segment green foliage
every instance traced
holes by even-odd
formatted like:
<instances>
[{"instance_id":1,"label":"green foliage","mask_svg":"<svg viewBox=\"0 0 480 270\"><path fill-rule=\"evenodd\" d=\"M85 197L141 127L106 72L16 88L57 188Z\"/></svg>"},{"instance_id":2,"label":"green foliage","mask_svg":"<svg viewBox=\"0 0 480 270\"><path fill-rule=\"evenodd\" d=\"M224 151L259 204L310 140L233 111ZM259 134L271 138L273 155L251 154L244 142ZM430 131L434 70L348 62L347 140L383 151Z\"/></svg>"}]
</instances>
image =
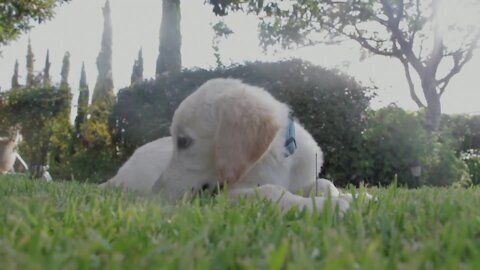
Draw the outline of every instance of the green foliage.
<instances>
[{"instance_id":1,"label":"green foliage","mask_svg":"<svg viewBox=\"0 0 480 270\"><path fill-rule=\"evenodd\" d=\"M425 128L421 115L408 113L399 108L391 106L371 113L368 120L369 127L364 133L364 151L360 159L362 175L367 183L387 185L395 178L401 184L415 187L423 184L427 185L446 186L455 182L468 183L470 179L466 165L459 157L453 140L447 136L441 136L428 132ZM418 178L414 176L412 170L417 166L421 166L421 174Z\"/></svg>"},{"instance_id":2,"label":"green foliage","mask_svg":"<svg viewBox=\"0 0 480 270\"><path fill-rule=\"evenodd\" d=\"M66 76L62 80L59 91L65 93L69 98L65 101L66 103L62 110L52 122L51 127L50 144L48 149L49 155L48 163L50 167L50 172L53 177L60 177L67 178L59 172L69 165L68 162L72 154L73 140L73 128L70 121L71 107L71 101L72 97L71 90L67 81L69 65L69 54L67 53L64 59L64 64L62 67L62 76Z\"/></svg>"},{"instance_id":3,"label":"green foliage","mask_svg":"<svg viewBox=\"0 0 480 270\"><path fill-rule=\"evenodd\" d=\"M35 23L42 23L52 18L54 14L54 8L65 2L69 2L69 0L3 0L0 4L0 46L6 45L11 41L16 39L21 34L30 30Z\"/></svg>"},{"instance_id":4,"label":"green foliage","mask_svg":"<svg viewBox=\"0 0 480 270\"><path fill-rule=\"evenodd\" d=\"M224 65L221 60L220 49L220 43L222 39L227 39L234 32L222 21L220 21L213 25L212 24L212 28L214 32L214 36L212 42L212 47L214 51L214 56L216 60L217 67L218 69L223 68L224 68Z\"/></svg>"},{"instance_id":5,"label":"green foliage","mask_svg":"<svg viewBox=\"0 0 480 270\"><path fill-rule=\"evenodd\" d=\"M230 205L225 196L170 205L163 202L156 196L144 196L119 190L101 190L95 186L73 182L49 183L10 177L0 177L0 240L0 255L3 269L262 269L370 269L480 269L480 242L478 238L480 192L478 188L423 188L408 190L392 186L386 189L369 189L371 193L378 196L378 202L365 203L355 199L350 210L341 221L336 219L329 210L321 214L311 214L297 210L282 214L276 206L259 198Z\"/></svg>"},{"instance_id":6,"label":"green foliage","mask_svg":"<svg viewBox=\"0 0 480 270\"><path fill-rule=\"evenodd\" d=\"M111 140L111 136L107 122L91 119L87 119L81 126L80 136L79 140L80 144L76 145L75 152L71 159L70 165L63 166L71 169L71 173L76 180L92 182L96 183L103 182L110 177L114 175L120 164L119 163L114 146ZM90 109L94 109L95 105L92 105Z\"/></svg>"},{"instance_id":7,"label":"green foliage","mask_svg":"<svg viewBox=\"0 0 480 270\"><path fill-rule=\"evenodd\" d=\"M478 150L470 150L464 153L463 152L462 159L467 165L469 170L470 176L473 184L478 185L480 184L480 150L476 149Z\"/></svg>"},{"instance_id":8,"label":"green foliage","mask_svg":"<svg viewBox=\"0 0 480 270\"><path fill-rule=\"evenodd\" d=\"M115 131L113 137L114 142L120 147L120 152L122 159L127 159L133 152L137 148L146 143L169 134L170 119L173 115L174 108L171 107L179 104L178 100L174 100L175 103L171 105L169 100L166 95L164 89L160 88L158 84L165 84L169 81L169 77L166 80L158 81L149 80L138 84L134 84L128 88L120 90L117 96L117 102L114 106L112 116L110 120L110 127ZM191 76L190 80L196 83L196 80ZM182 98L186 97L187 94L183 94ZM187 90L192 92L192 89Z\"/></svg>"},{"instance_id":9,"label":"green foliage","mask_svg":"<svg viewBox=\"0 0 480 270\"><path fill-rule=\"evenodd\" d=\"M51 129L50 144L48 149L49 157L48 162L49 166L49 170L52 176L56 178L61 177L64 179L68 179L65 175L60 172L66 167L69 166L68 161L72 154L72 126L70 122L70 107L61 112L55 120L51 125Z\"/></svg>"},{"instance_id":10,"label":"green foliage","mask_svg":"<svg viewBox=\"0 0 480 270\"><path fill-rule=\"evenodd\" d=\"M31 42L29 39L28 46L26 59L27 67L26 65L27 70L26 85L28 87L34 87L35 85L34 65L35 60L34 55L32 49Z\"/></svg>"},{"instance_id":11,"label":"green foliage","mask_svg":"<svg viewBox=\"0 0 480 270\"><path fill-rule=\"evenodd\" d=\"M43 87L47 88L50 87L51 87L51 82L50 69L51 65L50 61L49 50L47 50L47 53L45 62L45 66L43 72ZM14 88L13 85L12 83L12 88Z\"/></svg>"},{"instance_id":12,"label":"green foliage","mask_svg":"<svg viewBox=\"0 0 480 270\"><path fill-rule=\"evenodd\" d=\"M115 154L115 151L111 148L106 147L102 148L98 147L94 148L83 147L85 148L77 147L74 153L60 169L57 174L57 179L68 178L80 182L97 183L101 183L114 176L121 164Z\"/></svg>"},{"instance_id":13,"label":"green foliage","mask_svg":"<svg viewBox=\"0 0 480 270\"><path fill-rule=\"evenodd\" d=\"M53 162L60 164L68 158L70 148L70 144L72 133L72 126L70 122L71 106L71 97L72 99L71 89L69 85L68 79L70 67L70 53L66 52L63 59L61 71L61 80L60 85L59 92L63 92L70 97L66 102L66 104L63 109L59 114L56 120L52 126L52 130L51 147L50 151L53 156ZM52 168L54 165L52 163Z\"/></svg>"},{"instance_id":14,"label":"green foliage","mask_svg":"<svg viewBox=\"0 0 480 270\"><path fill-rule=\"evenodd\" d=\"M103 8L104 24L101 47L100 52L96 60L96 64L98 69L98 75L92 98L92 104L102 104L98 107L102 107L106 106L109 111L115 100L115 96L113 92L114 88L113 82L112 65L112 34L111 11L109 1L107 0ZM92 117L96 117L96 115L92 115Z\"/></svg>"},{"instance_id":15,"label":"green foliage","mask_svg":"<svg viewBox=\"0 0 480 270\"><path fill-rule=\"evenodd\" d=\"M471 179L469 173L469 169L466 163L461 159L454 146L454 141L449 138L439 138L433 137L433 146L429 151L425 165L425 173L424 180L426 185L443 186L447 186L457 182L462 185L467 185L471 184Z\"/></svg>"},{"instance_id":16,"label":"green foliage","mask_svg":"<svg viewBox=\"0 0 480 270\"><path fill-rule=\"evenodd\" d=\"M19 65L18 60L16 60L14 68L14 73L12 77L11 87L14 89L20 87L19 78Z\"/></svg>"},{"instance_id":17,"label":"green foliage","mask_svg":"<svg viewBox=\"0 0 480 270\"><path fill-rule=\"evenodd\" d=\"M144 80L143 73L144 68L143 65L143 56L142 49L140 49L138 54L138 58L134 61L134 64L132 70L131 80L131 84L133 84L141 82Z\"/></svg>"},{"instance_id":18,"label":"green foliage","mask_svg":"<svg viewBox=\"0 0 480 270\"><path fill-rule=\"evenodd\" d=\"M456 155L461 155L462 159L467 166L471 180L473 184L480 184L480 160L478 154L480 150L480 116L456 115L445 115L442 120L441 137L446 138L455 150Z\"/></svg>"},{"instance_id":19,"label":"green foliage","mask_svg":"<svg viewBox=\"0 0 480 270\"><path fill-rule=\"evenodd\" d=\"M114 107L110 125L115 131L114 140L119 148L122 159L126 158L138 147L157 138L168 135L170 122L174 112L181 101L207 80L219 77L239 78L250 84L264 87L278 99L290 105L298 118L312 134L325 152L326 160L324 172L341 184L358 181L356 169L353 165L357 158L362 142L362 132L365 127L364 114L368 106L370 95L366 93L366 89L357 84L353 79L334 71L330 71L299 60L291 60L275 63L251 63L240 66L235 66L222 70L186 70L175 76L171 76L155 81L147 81L119 91L117 103Z\"/></svg>"},{"instance_id":20,"label":"green foliage","mask_svg":"<svg viewBox=\"0 0 480 270\"><path fill-rule=\"evenodd\" d=\"M61 144L62 148L51 148L52 155L58 159L52 159L51 172L56 179L73 179L78 181L95 183L102 182L113 176L120 165L115 148L111 139L111 132L106 121L89 118L80 123L78 132L71 131L63 133L58 131L57 135ZM92 111L102 111L96 105L92 105L87 109L87 114L91 114ZM109 111L102 112L102 118L108 117ZM60 125L60 130L63 130L64 125ZM61 153L57 156L53 155L55 153ZM54 151L57 149L61 151Z\"/></svg>"},{"instance_id":21,"label":"green foliage","mask_svg":"<svg viewBox=\"0 0 480 270\"><path fill-rule=\"evenodd\" d=\"M51 144L51 139L62 135L53 132L58 125L57 121L62 118L66 111L70 112L70 105L71 95L69 91L60 90L55 88L19 88L1 93L1 98L3 105L0 109L0 115L3 120L5 126L20 126L23 137L23 142L20 148L20 152L25 160L28 162L30 167L33 165L46 165L48 162L48 155Z\"/></svg>"},{"instance_id":22,"label":"green foliage","mask_svg":"<svg viewBox=\"0 0 480 270\"><path fill-rule=\"evenodd\" d=\"M424 163L429 150L429 134L424 128L419 118L396 107L389 107L376 111L371 111L368 118L369 128L365 131L364 136L365 143L364 148L364 152L359 162L363 163L363 171L366 183L388 185L394 178L398 178L399 183L417 187L420 184L412 174L410 168Z\"/></svg>"},{"instance_id":23,"label":"green foliage","mask_svg":"<svg viewBox=\"0 0 480 270\"><path fill-rule=\"evenodd\" d=\"M107 120L111 112L111 107L101 103L93 104L87 107L88 103L88 85L87 89L83 88L80 93L79 100L79 115L77 115L75 129L65 133L59 132L58 135L65 134L65 136L57 141L67 143L62 145L62 150L57 153L62 153L57 160L56 167L52 163L51 170L52 174L58 179L73 179L84 182L102 182L114 175L120 164L117 155L114 144L112 143L111 132L109 129ZM81 82L81 86L85 87L85 82ZM66 125L61 125L60 128L64 127ZM52 153L54 152L55 148L53 148Z\"/></svg>"},{"instance_id":24,"label":"green foliage","mask_svg":"<svg viewBox=\"0 0 480 270\"><path fill-rule=\"evenodd\" d=\"M442 125L441 130L446 136L450 136L454 138L457 142L459 151L466 152L472 149L480 149L480 116L456 115L445 115L442 120Z\"/></svg>"},{"instance_id":25,"label":"green foliage","mask_svg":"<svg viewBox=\"0 0 480 270\"><path fill-rule=\"evenodd\" d=\"M75 119L75 136L79 138L80 132L80 127L83 122L87 119L87 112L89 100L89 86L88 88L84 62L82 65L81 76L79 86L79 94L77 104L77 115Z\"/></svg>"},{"instance_id":26,"label":"green foliage","mask_svg":"<svg viewBox=\"0 0 480 270\"><path fill-rule=\"evenodd\" d=\"M68 78L70 69L70 53L67 51L64 56L63 58L61 71L61 75L60 88L69 88Z\"/></svg>"}]
</instances>

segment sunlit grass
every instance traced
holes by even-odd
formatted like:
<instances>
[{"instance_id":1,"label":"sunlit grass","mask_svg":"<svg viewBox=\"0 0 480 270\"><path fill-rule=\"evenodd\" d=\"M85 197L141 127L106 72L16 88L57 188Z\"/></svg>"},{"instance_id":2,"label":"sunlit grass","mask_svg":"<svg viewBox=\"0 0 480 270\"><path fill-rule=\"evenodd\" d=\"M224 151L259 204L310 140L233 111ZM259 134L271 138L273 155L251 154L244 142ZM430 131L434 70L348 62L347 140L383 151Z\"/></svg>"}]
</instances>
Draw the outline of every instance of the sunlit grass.
<instances>
[{"instance_id":1,"label":"sunlit grass","mask_svg":"<svg viewBox=\"0 0 480 270\"><path fill-rule=\"evenodd\" d=\"M231 206L222 196L212 200L198 200L178 205L165 205L155 196L142 197L136 194L117 190L99 190L95 186L75 183L48 183L13 177L0 177L0 269L297 269L480 269L480 191L476 189L459 189L423 188L416 190L407 190L394 187L368 190L378 196L378 202L367 202L354 201L351 209L341 221L329 213L311 215L302 211L292 211L284 215L269 202L259 201Z\"/></svg>"}]
</instances>

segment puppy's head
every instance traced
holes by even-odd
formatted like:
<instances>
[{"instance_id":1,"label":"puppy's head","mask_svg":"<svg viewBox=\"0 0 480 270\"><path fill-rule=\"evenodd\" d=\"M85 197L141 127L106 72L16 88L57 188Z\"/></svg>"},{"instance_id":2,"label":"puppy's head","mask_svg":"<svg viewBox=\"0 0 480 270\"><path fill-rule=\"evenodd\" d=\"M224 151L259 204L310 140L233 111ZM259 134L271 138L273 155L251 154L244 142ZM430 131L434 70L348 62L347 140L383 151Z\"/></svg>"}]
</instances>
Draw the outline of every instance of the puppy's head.
<instances>
[{"instance_id":1,"label":"puppy's head","mask_svg":"<svg viewBox=\"0 0 480 270\"><path fill-rule=\"evenodd\" d=\"M187 194L194 194L201 190L211 191L219 184L235 185L268 150L280 127L278 117L283 105L262 89L244 84L237 80L227 79L216 79L207 82L181 103L174 115L171 127L172 141L174 145L174 149L170 163L153 187L153 192L161 192L164 197L171 199L178 199Z\"/></svg>"}]
</instances>

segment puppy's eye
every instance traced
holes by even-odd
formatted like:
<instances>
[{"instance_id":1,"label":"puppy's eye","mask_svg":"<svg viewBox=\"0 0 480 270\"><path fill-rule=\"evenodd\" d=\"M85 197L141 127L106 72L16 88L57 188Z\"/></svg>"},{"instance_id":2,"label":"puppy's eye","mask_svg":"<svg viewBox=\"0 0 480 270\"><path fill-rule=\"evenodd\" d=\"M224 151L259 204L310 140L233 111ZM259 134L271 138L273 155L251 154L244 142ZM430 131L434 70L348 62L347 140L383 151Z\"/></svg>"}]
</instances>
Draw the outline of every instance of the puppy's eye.
<instances>
[{"instance_id":1,"label":"puppy's eye","mask_svg":"<svg viewBox=\"0 0 480 270\"><path fill-rule=\"evenodd\" d=\"M177 137L177 148L180 149L187 149L190 145L191 147L192 142L194 142L190 138L182 136L178 136L180 137Z\"/></svg>"}]
</instances>

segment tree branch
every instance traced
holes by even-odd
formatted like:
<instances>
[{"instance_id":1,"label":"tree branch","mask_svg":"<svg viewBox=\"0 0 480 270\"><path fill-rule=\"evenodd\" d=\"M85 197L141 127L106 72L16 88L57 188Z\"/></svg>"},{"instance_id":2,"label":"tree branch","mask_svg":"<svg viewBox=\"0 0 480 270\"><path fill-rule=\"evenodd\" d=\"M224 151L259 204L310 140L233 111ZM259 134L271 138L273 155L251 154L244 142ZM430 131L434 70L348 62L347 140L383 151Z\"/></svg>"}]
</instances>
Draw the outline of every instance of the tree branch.
<instances>
[{"instance_id":1,"label":"tree branch","mask_svg":"<svg viewBox=\"0 0 480 270\"><path fill-rule=\"evenodd\" d=\"M473 39L471 43L467 50L463 51L459 51L450 55L453 57L454 64L451 70L446 76L439 80L437 80L437 85L439 85L440 93L438 94L442 95L447 87L450 81L454 76L460 72L466 63L470 61L473 56L474 50L480 47L479 40L480 42L480 32L479 30Z\"/></svg>"},{"instance_id":2,"label":"tree branch","mask_svg":"<svg viewBox=\"0 0 480 270\"><path fill-rule=\"evenodd\" d=\"M400 46L402 53L408 61L417 72L419 74L423 74L424 70L424 66L417 56L414 53L412 47L413 41L408 41L404 38L399 26L400 21L398 17L394 13L391 5L388 0L381 0L383 10L389 21L388 25L387 27L391 30L393 40L397 42ZM403 9L401 12L403 13Z\"/></svg>"},{"instance_id":3,"label":"tree branch","mask_svg":"<svg viewBox=\"0 0 480 270\"><path fill-rule=\"evenodd\" d=\"M355 41L361 45L364 48L375 54L392 57L397 57L397 55L391 51L383 50L380 49L375 47L369 43L367 38L363 37L360 30L355 26L354 27L356 31L357 35L351 34L348 33L331 23L327 22L322 22L323 25L328 27L339 34L344 36Z\"/></svg>"},{"instance_id":4,"label":"tree branch","mask_svg":"<svg viewBox=\"0 0 480 270\"><path fill-rule=\"evenodd\" d=\"M404 0L398 0L398 2L396 3L398 3L396 19L396 23L399 24L400 22L404 17Z\"/></svg>"},{"instance_id":5,"label":"tree branch","mask_svg":"<svg viewBox=\"0 0 480 270\"><path fill-rule=\"evenodd\" d=\"M413 100L417 105L420 108L424 108L426 107L421 101L417 95L415 89L415 88L412 77L411 78L410 67L408 62L403 56L399 55L401 56L397 57L403 65L408 84L409 85L410 95ZM395 42L394 44L394 48L395 50L399 50Z\"/></svg>"},{"instance_id":6,"label":"tree branch","mask_svg":"<svg viewBox=\"0 0 480 270\"><path fill-rule=\"evenodd\" d=\"M421 16L420 4L420 0L416 0L416 14L415 18L413 22L413 26L412 33L410 36L410 46L414 47L412 46L415 44L413 44L417 33L420 29L419 25ZM418 56L420 59L421 57L421 50ZM423 49L423 44L421 44L421 49Z\"/></svg>"},{"instance_id":7,"label":"tree branch","mask_svg":"<svg viewBox=\"0 0 480 270\"><path fill-rule=\"evenodd\" d=\"M357 34L358 35L355 35L347 34L348 37L356 41L363 47L367 49L376 54L386 56L394 57L398 56L393 51L382 50L374 46L369 43L369 39L363 36L360 30L355 24L354 26L355 30Z\"/></svg>"}]
</instances>

